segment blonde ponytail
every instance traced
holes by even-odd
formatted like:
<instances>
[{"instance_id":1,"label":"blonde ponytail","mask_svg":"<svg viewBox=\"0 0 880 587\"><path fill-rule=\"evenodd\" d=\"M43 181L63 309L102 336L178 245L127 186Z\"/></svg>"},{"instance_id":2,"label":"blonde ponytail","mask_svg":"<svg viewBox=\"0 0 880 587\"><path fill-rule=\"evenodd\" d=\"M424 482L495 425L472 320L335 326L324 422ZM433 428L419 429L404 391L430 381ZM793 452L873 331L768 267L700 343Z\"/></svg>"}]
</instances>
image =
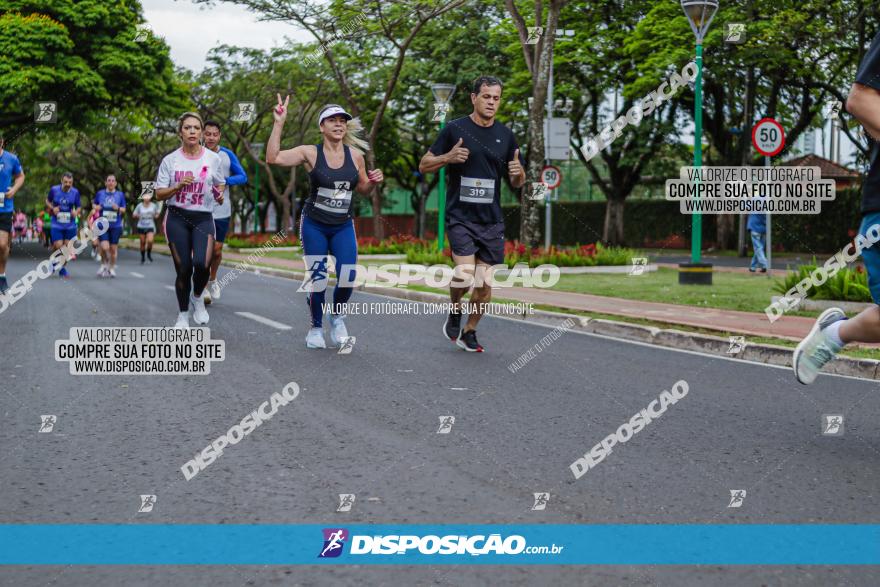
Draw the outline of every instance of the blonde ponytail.
<instances>
[{"instance_id":1,"label":"blonde ponytail","mask_svg":"<svg viewBox=\"0 0 880 587\"><path fill-rule=\"evenodd\" d=\"M363 131L363 126L359 118L353 118L346 122L347 130L343 143L362 154L366 151L370 149L369 143L360 137Z\"/></svg>"}]
</instances>

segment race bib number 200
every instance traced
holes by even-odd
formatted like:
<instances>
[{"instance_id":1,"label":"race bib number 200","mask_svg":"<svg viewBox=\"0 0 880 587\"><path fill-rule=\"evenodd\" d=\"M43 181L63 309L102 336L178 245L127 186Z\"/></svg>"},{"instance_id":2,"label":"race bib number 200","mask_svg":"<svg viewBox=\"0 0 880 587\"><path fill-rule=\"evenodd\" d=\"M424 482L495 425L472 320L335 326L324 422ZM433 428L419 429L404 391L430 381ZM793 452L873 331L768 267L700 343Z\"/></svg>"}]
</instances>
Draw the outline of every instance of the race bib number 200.
<instances>
[{"instance_id":1,"label":"race bib number 200","mask_svg":"<svg viewBox=\"0 0 880 587\"><path fill-rule=\"evenodd\" d=\"M463 202L478 204L490 204L494 201L495 185L495 180L476 178L462 177L461 179L459 199Z\"/></svg>"},{"instance_id":2,"label":"race bib number 200","mask_svg":"<svg viewBox=\"0 0 880 587\"><path fill-rule=\"evenodd\" d=\"M57 221L60 223L69 223L70 221L70 212L58 212L56 216Z\"/></svg>"},{"instance_id":3,"label":"race bib number 200","mask_svg":"<svg viewBox=\"0 0 880 587\"><path fill-rule=\"evenodd\" d=\"M104 216L107 220L111 222L115 222L116 221L118 216L118 212L114 210L103 210L102 212L102 216Z\"/></svg>"}]
</instances>

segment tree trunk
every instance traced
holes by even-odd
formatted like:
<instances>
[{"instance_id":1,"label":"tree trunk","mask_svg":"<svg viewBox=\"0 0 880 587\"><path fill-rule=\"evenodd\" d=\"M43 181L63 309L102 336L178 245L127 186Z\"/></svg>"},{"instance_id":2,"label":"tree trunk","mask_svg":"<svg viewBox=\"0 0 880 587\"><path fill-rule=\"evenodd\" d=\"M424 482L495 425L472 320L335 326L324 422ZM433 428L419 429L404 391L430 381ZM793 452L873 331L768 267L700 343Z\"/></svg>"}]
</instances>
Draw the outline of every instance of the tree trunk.
<instances>
[{"instance_id":1,"label":"tree trunk","mask_svg":"<svg viewBox=\"0 0 880 587\"><path fill-rule=\"evenodd\" d=\"M736 220L736 215L730 214L723 214L718 216L717 220L716 241L716 246L719 250L723 250L731 248L735 248L734 241L735 226Z\"/></svg>"},{"instance_id":2,"label":"tree trunk","mask_svg":"<svg viewBox=\"0 0 880 587\"><path fill-rule=\"evenodd\" d=\"M622 246L624 241L623 235L625 199L609 199L607 201L603 232L603 240L605 244L613 246Z\"/></svg>"},{"instance_id":3,"label":"tree trunk","mask_svg":"<svg viewBox=\"0 0 880 587\"><path fill-rule=\"evenodd\" d=\"M381 192L378 185L373 185L370 195L373 218L373 236L381 241L384 237L384 224L381 211ZM373 150L367 151L365 159L368 170L375 169L375 154Z\"/></svg>"},{"instance_id":4,"label":"tree trunk","mask_svg":"<svg viewBox=\"0 0 880 587\"><path fill-rule=\"evenodd\" d=\"M533 92L533 103L529 113L529 123L528 128L529 144L526 174L528 178L540 178L544 164L544 141L543 130L544 100L546 100L547 84L546 78L542 88L536 81L536 86ZM538 246L541 235L539 208L539 202L531 199L527 195L529 187L528 180L524 187L521 202L520 241L530 247ZM548 78L549 72L544 72L544 76Z\"/></svg>"}]
</instances>

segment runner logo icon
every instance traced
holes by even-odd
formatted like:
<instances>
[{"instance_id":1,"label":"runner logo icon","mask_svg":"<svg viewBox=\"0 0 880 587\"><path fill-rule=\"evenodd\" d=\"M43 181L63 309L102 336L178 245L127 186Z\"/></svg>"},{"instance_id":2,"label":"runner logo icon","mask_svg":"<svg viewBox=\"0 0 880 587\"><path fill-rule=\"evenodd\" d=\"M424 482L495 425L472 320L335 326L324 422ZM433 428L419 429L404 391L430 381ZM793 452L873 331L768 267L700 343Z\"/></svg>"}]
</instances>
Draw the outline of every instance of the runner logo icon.
<instances>
[{"instance_id":1,"label":"runner logo icon","mask_svg":"<svg viewBox=\"0 0 880 587\"><path fill-rule=\"evenodd\" d=\"M339 494L340 503L336 511L339 512L346 512L351 511L353 505L355 500L356 496L355 494Z\"/></svg>"},{"instance_id":2,"label":"runner logo icon","mask_svg":"<svg viewBox=\"0 0 880 587\"><path fill-rule=\"evenodd\" d=\"M156 495L152 494L140 494L141 502L138 511L140 513L147 513L152 511L154 506L156 503Z\"/></svg>"},{"instance_id":3,"label":"runner logo icon","mask_svg":"<svg viewBox=\"0 0 880 587\"><path fill-rule=\"evenodd\" d=\"M546 506L549 501L549 493L543 492L538 493L534 493L534 503L531 509L534 511L541 511L546 509Z\"/></svg>"},{"instance_id":4,"label":"runner logo icon","mask_svg":"<svg viewBox=\"0 0 880 587\"><path fill-rule=\"evenodd\" d=\"M842 436L844 428L844 418L842 414L824 414L823 419L822 434L828 436Z\"/></svg>"},{"instance_id":5,"label":"runner logo icon","mask_svg":"<svg viewBox=\"0 0 880 587\"><path fill-rule=\"evenodd\" d=\"M337 528L335 529L331 528L322 530L324 536L323 547L318 556L320 558L324 558L339 557L343 550L344 543L348 538L349 534L346 529Z\"/></svg>"},{"instance_id":6,"label":"runner logo icon","mask_svg":"<svg viewBox=\"0 0 880 587\"><path fill-rule=\"evenodd\" d=\"M41 415L41 425L38 432L43 433L48 433L52 432L57 419L56 415Z\"/></svg>"},{"instance_id":7,"label":"runner logo icon","mask_svg":"<svg viewBox=\"0 0 880 587\"><path fill-rule=\"evenodd\" d=\"M730 508L737 508L741 507L746 496L746 490L730 490L731 499L727 507Z\"/></svg>"}]
</instances>

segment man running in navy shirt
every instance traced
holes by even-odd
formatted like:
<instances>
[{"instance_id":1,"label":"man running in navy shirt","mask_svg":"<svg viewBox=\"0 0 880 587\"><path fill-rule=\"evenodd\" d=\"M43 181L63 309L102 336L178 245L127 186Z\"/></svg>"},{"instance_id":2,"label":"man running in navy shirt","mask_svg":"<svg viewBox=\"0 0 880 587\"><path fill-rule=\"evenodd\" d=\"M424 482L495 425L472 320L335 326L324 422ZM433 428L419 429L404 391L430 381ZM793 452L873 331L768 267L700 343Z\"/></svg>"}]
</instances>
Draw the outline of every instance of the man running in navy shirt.
<instances>
[{"instance_id":1,"label":"man running in navy shirt","mask_svg":"<svg viewBox=\"0 0 880 587\"><path fill-rule=\"evenodd\" d=\"M483 352L484 348L476 340L476 327L491 299L491 266L504 263L504 225L500 201L501 180L507 178L514 189L521 187L526 179L518 144L511 130L495 119L501 100L502 82L494 77L482 76L475 80L471 97L474 109L469 116L454 120L445 127L420 163L420 173L432 173L448 165L448 182L445 211L447 232L458 276L460 268L472 278L473 288L470 299L471 305L467 324L461 329L461 300L471 285L465 281L452 281L451 300L455 309L447 318L443 329L446 337L468 352Z\"/></svg>"}]
</instances>

